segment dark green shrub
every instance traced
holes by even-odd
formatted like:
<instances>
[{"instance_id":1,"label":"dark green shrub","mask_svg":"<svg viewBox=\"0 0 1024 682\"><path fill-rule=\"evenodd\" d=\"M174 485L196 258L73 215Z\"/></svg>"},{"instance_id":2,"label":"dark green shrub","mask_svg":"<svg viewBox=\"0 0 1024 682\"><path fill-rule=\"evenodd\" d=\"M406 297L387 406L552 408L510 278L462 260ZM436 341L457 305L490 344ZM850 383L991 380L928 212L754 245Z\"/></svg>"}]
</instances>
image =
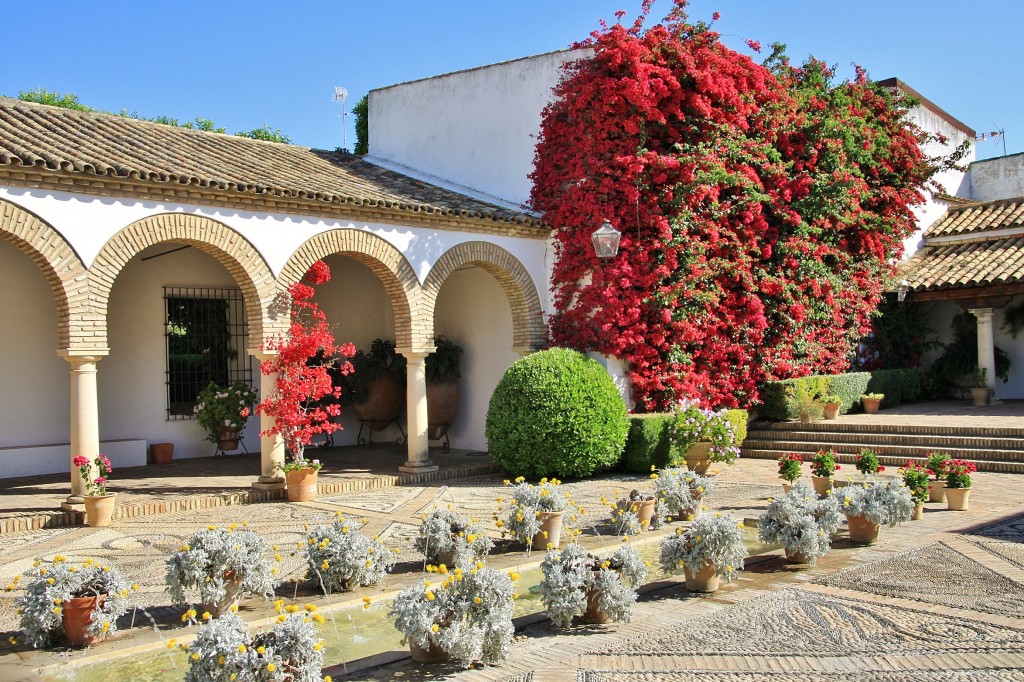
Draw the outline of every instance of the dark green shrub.
<instances>
[{"instance_id":1,"label":"dark green shrub","mask_svg":"<svg viewBox=\"0 0 1024 682\"><path fill-rule=\"evenodd\" d=\"M924 387L924 375L916 369L912 368L906 368L898 370L902 381L902 398L904 403L916 402L922 399Z\"/></svg>"},{"instance_id":2,"label":"dark green shrub","mask_svg":"<svg viewBox=\"0 0 1024 682\"><path fill-rule=\"evenodd\" d=\"M860 406L860 396L866 392L871 376L869 372L853 372L829 376L829 393L838 396L841 400L840 413L844 414L849 412L853 406Z\"/></svg>"},{"instance_id":3,"label":"dark green shrub","mask_svg":"<svg viewBox=\"0 0 1024 682\"><path fill-rule=\"evenodd\" d=\"M790 420L795 418L792 408L793 402L799 387L807 394L815 398L828 394L828 377L822 376L809 376L766 383L761 390L761 397L763 402L762 415L770 420L783 421Z\"/></svg>"},{"instance_id":4,"label":"dark green shrub","mask_svg":"<svg viewBox=\"0 0 1024 682\"><path fill-rule=\"evenodd\" d=\"M886 409L898 406L903 402L903 375L902 370L895 370L876 370L871 373L871 379L868 384L866 393L879 393L885 395L880 407Z\"/></svg>"},{"instance_id":5,"label":"dark green shrub","mask_svg":"<svg viewBox=\"0 0 1024 682\"><path fill-rule=\"evenodd\" d=\"M740 448L746 437L747 433L748 411L740 409L731 409L726 412L726 417L733 426L736 440L735 445Z\"/></svg>"},{"instance_id":6,"label":"dark green shrub","mask_svg":"<svg viewBox=\"0 0 1024 682\"><path fill-rule=\"evenodd\" d=\"M659 469L675 464L679 457L671 439L674 414L629 414L630 426L620 465L625 472L644 473L650 472L652 466Z\"/></svg>"},{"instance_id":7,"label":"dark green shrub","mask_svg":"<svg viewBox=\"0 0 1024 682\"><path fill-rule=\"evenodd\" d=\"M621 456L629 428L626 408L610 375L595 361L577 351L553 347L520 359L507 370L492 395L486 419L485 430L491 457L510 474L529 478L550 477L583 477L616 464Z\"/></svg>"}]
</instances>

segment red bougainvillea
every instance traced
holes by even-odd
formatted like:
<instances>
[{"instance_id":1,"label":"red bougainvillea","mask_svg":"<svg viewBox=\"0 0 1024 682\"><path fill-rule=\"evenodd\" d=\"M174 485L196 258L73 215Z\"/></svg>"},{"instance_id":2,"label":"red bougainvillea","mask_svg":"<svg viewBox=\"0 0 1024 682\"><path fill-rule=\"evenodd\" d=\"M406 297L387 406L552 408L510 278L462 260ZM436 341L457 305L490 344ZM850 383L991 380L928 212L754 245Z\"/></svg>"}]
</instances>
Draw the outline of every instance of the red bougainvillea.
<instances>
[{"instance_id":1,"label":"red bougainvillea","mask_svg":"<svg viewBox=\"0 0 1024 682\"><path fill-rule=\"evenodd\" d=\"M258 412L274 417L275 425L260 435L281 435L293 462L302 462L305 447L317 433L332 433L342 427L330 419L341 414L338 401L340 389L333 386L329 369L335 368L345 376L353 370L350 363L337 361L338 357L351 357L356 353L353 344L336 345L325 315L311 299L315 292L314 286L330 280L330 268L322 261L317 261L306 274L303 282L297 282L289 288L292 306L292 320L287 335L264 343L264 349L277 351L277 355L263 362L260 369L264 375L277 374L275 390L258 405Z\"/></svg>"},{"instance_id":2,"label":"red bougainvillea","mask_svg":"<svg viewBox=\"0 0 1024 682\"><path fill-rule=\"evenodd\" d=\"M551 320L552 337L559 344L627 359L639 410L662 410L686 396L712 406L744 406L758 400L757 385L769 380L846 369L855 343L866 331L903 240L915 230L910 205L923 200L921 189L936 168L919 150L923 136L907 120L908 101L868 81L862 71L853 82L835 83L832 71L819 60L793 67L778 48L762 65L724 46L709 24L688 22L681 0L661 24L642 30L643 15L633 26L604 27L583 44L594 48L593 56L568 64L554 101L545 109L536 153L532 202L554 229L556 260L552 280L556 311ZM606 218L623 233L620 251L616 258L598 263L590 242L590 233Z\"/></svg>"}]
</instances>

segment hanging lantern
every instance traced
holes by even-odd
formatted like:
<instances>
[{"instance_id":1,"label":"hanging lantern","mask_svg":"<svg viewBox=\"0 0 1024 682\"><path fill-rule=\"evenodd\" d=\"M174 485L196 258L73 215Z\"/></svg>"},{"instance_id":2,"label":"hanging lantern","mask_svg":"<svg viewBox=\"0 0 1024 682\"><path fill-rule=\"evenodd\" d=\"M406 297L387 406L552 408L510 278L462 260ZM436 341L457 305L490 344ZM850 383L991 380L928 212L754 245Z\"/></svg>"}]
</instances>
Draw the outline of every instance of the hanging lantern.
<instances>
[{"instance_id":1,"label":"hanging lantern","mask_svg":"<svg viewBox=\"0 0 1024 682\"><path fill-rule=\"evenodd\" d=\"M609 221L605 220L602 224L592 235L592 240L595 252L598 257L603 259L612 258L617 254L619 247L621 233L613 227Z\"/></svg>"}]
</instances>

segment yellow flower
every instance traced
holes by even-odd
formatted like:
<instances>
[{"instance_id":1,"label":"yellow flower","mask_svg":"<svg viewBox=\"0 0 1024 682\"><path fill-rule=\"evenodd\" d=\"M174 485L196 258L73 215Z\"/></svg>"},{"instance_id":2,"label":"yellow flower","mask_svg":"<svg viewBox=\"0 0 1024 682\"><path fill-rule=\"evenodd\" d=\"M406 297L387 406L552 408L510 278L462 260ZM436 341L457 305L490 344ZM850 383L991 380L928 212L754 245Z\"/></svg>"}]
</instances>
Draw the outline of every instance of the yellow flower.
<instances>
[{"instance_id":1,"label":"yellow flower","mask_svg":"<svg viewBox=\"0 0 1024 682\"><path fill-rule=\"evenodd\" d=\"M286 621L287 617L283 614L278 616L276 620L278 623L282 623Z\"/></svg>"},{"instance_id":2,"label":"yellow flower","mask_svg":"<svg viewBox=\"0 0 1024 682\"><path fill-rule=\"evenodd\" d=\"M314 614L313 613L312 619L319 624L323 624L325 620L323 616L318 613Z\"/></svg>"},{"instance_id":3,"label":"yellow flower","mask_svg":"<svg viewBox=\"0 0 1024 682\"><path fill-rule=\"evenodd\" d=\"M204 611L202 615L202 619L205 620L209 620L212 618L212 614L208 611Z\"/></svg>"},{"instance_id":4,"label":"yellow flower","mask_svg":"<svg viewBox=\"0 0 1024 682\"><path fill-rule=\"evenodd\" d=\"M660 476L656 473L652 473L650 476L651 479L658 479L659 477Z\"/></svg>"},{"instance_id":5,"label":"yellow flower","mask_svg":"<svg viewBox=\"0 0 1024 682\"><path fill-rule=\"evenodd\" d=\"M315 651L319 651L323 648L323 644L322 642L318 642L313 647Z\"/></svg>"},{"instance_id":6,"label":"yellow flower","mask_svg":"<svg viewBox=\"0 0 1024 682\"><path fill-rule=\"evenodd\" d=\"M238 647L238 651L241 653L245 653L246 651L246 647L244 644L240 644Z\"/></svg>"},{"instance_id":7,"label":"yellow flower","mask_svg":"<svg viewBox=\"0 0 1024 682\"><path fill-rule=\"evenodd\" d=\"M198 652L195 652L191 654L192 661L193 660L199 660L200 656Z\"/></svg>"},{"instance_id":8,"label":"yellow flower","mask_svg":"<svg viewBox=\"0 0 1024 682\"><path fill-rule=\"evenodd\" d=\"M176 645L176 639L171 639L166 642L167 649L173 649Z\"/></svg>"},{"instance_id":9,"label":"yellow flower","mask_svg":"<svg viewBox=\"0 0 1024 682\"><path fill-rule=\"evenodd\" d=\"M475 596L473 599L474 604L478 604L482 603L482 599L478 596Z\"/></svg>"},{"instance_id":10,"label":"yellow flower","mask_svg":"<svg viewBox=\"0 0 1024 682\"><path fill-rule=\"evenodd\" d=\"M436 634L439 630L439 625L435 623L431 625L431 631Z\"/></svg>"},{"instance_id":11,"label":"yellow flower","mask_svg":"<svg viewBox=\"0 0 1024 682\"><path fill-rule=\"evenodd\" d=\"M428 601L433 601L435 600L435 596L433 592L429 591L428 590L425 594L425 598L426 597Z\"/></svg>"},{"instance_id":12,"label":"yellow flower","mask_svg":"<svg viewBox=\"0 0 1024 682\"><path fill-rule=\"evenodd\" d=\"M266 667L267 671L270 672L274 672L276 669L276 665L273 663L268 663Z\"/></svg>"},{"instance_id":13,"label":"yellow flower","mask_svg":"<svg viewBox=\"0 0 1024 682\"><path fill-rule=\"evenodd\" d=\"M222 666L223 666L226 660L226 658L223 654L218 657L218 664Z\"/></svg>"}]
</instances>

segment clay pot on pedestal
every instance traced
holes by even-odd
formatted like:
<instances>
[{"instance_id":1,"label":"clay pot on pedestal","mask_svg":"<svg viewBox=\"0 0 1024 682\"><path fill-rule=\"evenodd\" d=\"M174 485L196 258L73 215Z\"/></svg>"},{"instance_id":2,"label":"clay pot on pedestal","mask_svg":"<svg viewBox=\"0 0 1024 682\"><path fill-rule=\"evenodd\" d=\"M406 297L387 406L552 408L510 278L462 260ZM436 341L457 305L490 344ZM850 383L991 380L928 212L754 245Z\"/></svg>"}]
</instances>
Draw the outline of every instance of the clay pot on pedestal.
<instances>
[{"instance_id":1,"label":"clay pot on pedestal","mask_svg":"<svg viewBox=\"0 0 1024 682\"><path fill-rule=\"evenodd\" d=\"M221 427L217 427L218 447L222 452L233 451L239 449L241 437L241 429L237 428Z\"/></svg>"},{"instance_id":2,"label":"clay pot on pedestal","mask_svg":"<svg viewBox=\"0 0 1024 682\"><path fill-rule=\"evenodd\" d=\"M305 502L315 500L317 495L317 488L318 470L310 467L299 469L285 471L287 500L297 502Z\"/></svg>"},{"instance_id":3,"label":"clay pot on pedestal","mask_svg":"<svg viewBox=\"0 0 1024 682\"><path fill-rule=\"evenodd\" d=\"M64 602L61 607L61 618L65 636L69 644L79 646L89 646L100 641L105 637L88 634L86 630L91 621L91 614L94 609L101 605L107 596L102 594L97 596L81 597L74 597Z\"/></svg>"},{"instance_id":4,"label":"clay pot on pedestal","mask_svg":"<svg viewBox=\"0 0 1024 682\"><path fill-rule=\"evenodd\" d=\"M110 493L106 495L90 495L84 497L84 503L86 508L87 524L91 527L105 527L110 525L112 520L112 516L116 503L116 493Z\"/></svg>"}]
</instances>

